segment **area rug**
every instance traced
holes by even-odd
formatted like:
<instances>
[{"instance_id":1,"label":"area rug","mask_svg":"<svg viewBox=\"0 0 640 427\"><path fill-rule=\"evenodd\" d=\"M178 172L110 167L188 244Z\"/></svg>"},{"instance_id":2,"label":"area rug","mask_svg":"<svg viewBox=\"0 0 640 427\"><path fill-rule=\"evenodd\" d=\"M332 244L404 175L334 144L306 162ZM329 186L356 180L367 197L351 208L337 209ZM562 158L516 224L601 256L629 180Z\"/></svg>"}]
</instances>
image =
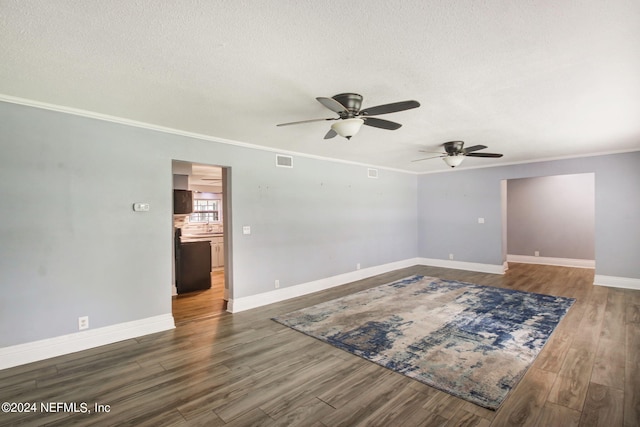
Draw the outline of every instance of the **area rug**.
<instances>
[{"instance_id":1,"label":"area rug","mask_svg":"<svg viewBox=\"0 0 640 427\"><path fill-rule=\"evenodd\" d=\"M573 303L574 299L485 286L417 275L273 318L273 320L426 384L489 409L497 409L527 370Z\"/></svg>"}]
</instances>

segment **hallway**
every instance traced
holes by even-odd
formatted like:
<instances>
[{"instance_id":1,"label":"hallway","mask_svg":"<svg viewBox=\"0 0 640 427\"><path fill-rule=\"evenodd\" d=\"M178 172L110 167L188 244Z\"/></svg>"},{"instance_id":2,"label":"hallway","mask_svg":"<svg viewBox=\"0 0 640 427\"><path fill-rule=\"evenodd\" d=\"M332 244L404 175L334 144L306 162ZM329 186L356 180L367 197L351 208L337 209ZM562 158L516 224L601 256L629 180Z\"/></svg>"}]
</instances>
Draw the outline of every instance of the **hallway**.
<instances>
[{"instance_id":1,"label":"hallway","mask_svg":"<svg viewBox=\"0 0 640 427\"><path fill-rule=\"evenodd\" d=\"M177 295L172 298L172 311L176 325L194 320L218 316L226 311L227 303L224 299L224 270L218 270L211 273L211 288L206 290Z\"/></svg>"}]
</instances>

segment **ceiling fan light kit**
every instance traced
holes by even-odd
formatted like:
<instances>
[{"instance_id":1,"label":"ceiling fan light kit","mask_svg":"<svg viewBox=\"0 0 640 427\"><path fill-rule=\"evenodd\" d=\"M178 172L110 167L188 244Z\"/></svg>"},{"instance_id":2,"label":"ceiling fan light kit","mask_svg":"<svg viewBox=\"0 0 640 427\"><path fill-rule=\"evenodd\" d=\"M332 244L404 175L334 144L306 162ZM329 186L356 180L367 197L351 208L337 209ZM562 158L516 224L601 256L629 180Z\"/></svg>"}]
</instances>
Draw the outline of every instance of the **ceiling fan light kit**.
<instances>
[{"instance_id":1,"label":"ceiling fan light kit","mask_svg":"<svg viewBox=\"0 0 640 427\"><path fill-rule=\"evenodd\" d=\"M353 136L358 133L364 121L364 119L354 118L337 121L333 124L332 123L331 129L344 138L349 139Z\"/></svg>"},{"instance_id":2,"label":"ceiling fan light kit","mask_svg":"<svg viewBox=\"0 0 640 427\"><path fill-rule=\"evenodd\" d=\"M443 161L449 166L453 168L460 165L464 159L464 155L450 155L443 157Z\"/></svg>"}]
</instances>

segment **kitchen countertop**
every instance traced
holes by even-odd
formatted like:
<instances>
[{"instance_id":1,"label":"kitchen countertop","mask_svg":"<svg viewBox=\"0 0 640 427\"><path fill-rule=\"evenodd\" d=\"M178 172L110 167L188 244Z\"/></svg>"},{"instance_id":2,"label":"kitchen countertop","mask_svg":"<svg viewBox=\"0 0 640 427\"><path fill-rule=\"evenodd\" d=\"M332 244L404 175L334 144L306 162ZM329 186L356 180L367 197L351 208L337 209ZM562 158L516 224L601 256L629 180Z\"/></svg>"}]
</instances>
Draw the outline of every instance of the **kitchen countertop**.
<instances>
[{"instance_id":1,"label":"kitchen countertop","mask_svg":"<svg viewBox=\"0 0 640 427\"><path fill-rule=\"evenodd\" d=\"M213 238L223 237L223 233L215 233L211 232L213 233L199 233L195 234L183 235L181 237L181 242L190 242L205 241L215 239Z\"/></svg>"}]
</instances>

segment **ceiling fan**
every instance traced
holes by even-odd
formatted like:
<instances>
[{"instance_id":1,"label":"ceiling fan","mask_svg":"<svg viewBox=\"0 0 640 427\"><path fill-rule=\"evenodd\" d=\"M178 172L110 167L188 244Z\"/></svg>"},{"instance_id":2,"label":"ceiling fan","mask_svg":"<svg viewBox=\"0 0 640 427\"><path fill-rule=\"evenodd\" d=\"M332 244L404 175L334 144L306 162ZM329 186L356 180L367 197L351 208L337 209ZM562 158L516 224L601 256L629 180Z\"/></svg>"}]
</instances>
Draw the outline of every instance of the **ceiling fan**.
<instances>
[{"instance_id":1,"label":"ceiling fan","mask_svg":"<svg viewBox=\"0 0 640 427\"><path fill-rule=\"evenodd\" d=\"M413 100L391 103L367 108L360 110L363 98L361 95L353 93L345 93L336 95L331 98L323 97L317 97L316 100L329 109L338 114L338 117L329 118L313 119L279 124L276 126L285 126L318 121L336 121L324 137L324 139L329 139L339 135L349 139L357 133L362 125L366 125L383 129L392 130L396 130L403 125L392 121L371 117L379 115L397 112L415 108L420 106L419 102Z\"/></svg>"},{"instance_id":2,"label":"ceiling fan","mask_svg":"<svg viewBox=\"0 0 640 427\"><path fill-rule=\"evenodd\" d=\"M477 151L488 148L487 146L481 145L477 145L466 148L464 148L464 141L450 141L443 144L446 153L436 156L413 160L415 162L435 158L442 158L446 164L453 168L461 164L465 156L472 157L499 158L503 156L503 154L491 153L478 153ZM419 150L422 152L429 152L427 151Z\"/></svg>"}]
</instances>

